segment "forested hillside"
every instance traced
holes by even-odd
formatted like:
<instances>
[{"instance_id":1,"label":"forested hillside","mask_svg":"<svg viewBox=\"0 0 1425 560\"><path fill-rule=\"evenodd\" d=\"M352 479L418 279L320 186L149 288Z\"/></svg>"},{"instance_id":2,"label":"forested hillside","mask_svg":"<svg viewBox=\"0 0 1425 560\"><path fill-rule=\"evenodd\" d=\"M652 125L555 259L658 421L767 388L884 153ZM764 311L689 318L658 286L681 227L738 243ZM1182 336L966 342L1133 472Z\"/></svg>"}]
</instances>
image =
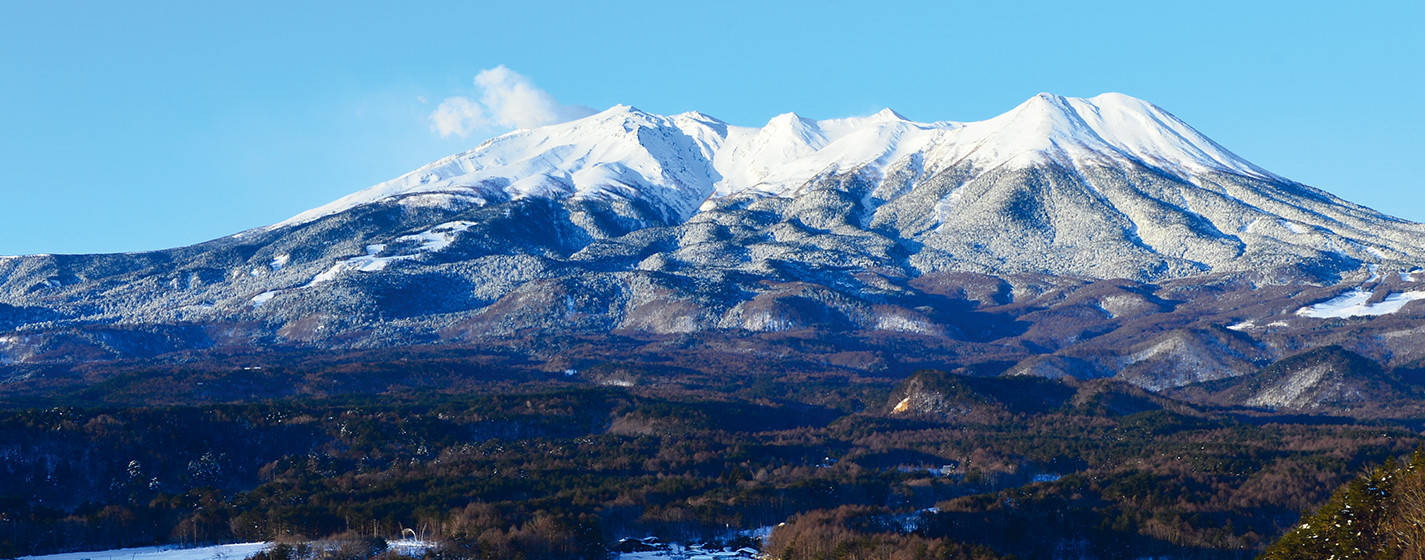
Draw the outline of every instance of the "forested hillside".
<instances>
[{"instance_id":1,"label":"forested hillside","mask_svg":"<svg viewBox=\"0 0 1425 560\"><path fill-rule=\"evenodd\" d=\"M790 559L914 553L923 558L1073 557L1072 551L1093 551L1094 557L1247 558L1257 554L1354 473L1421 445L1415 430L1383 423L1197 409L1113 380L1086 381L972 377L925 370L905 380L849 376L713 377L654 366L609 367L587 374L446 371L449 388L344 386L323 381L365 379L359 372L390 371L397 363L296 365L275 376L333 388L332 394L242 398L228 386L220 403L174 406L162 392L144 393L123 377L37 408L0 409L0 556L154 544L276 539L297 542L334 536L394 538L408 527L438 542L445 558L506 558L521 550L527 558L601 558L626 538L750 545L740 532L772 527L767 552ZM398 366L418 372L431 364L412 360Z\"/></svg>"},{"instance_id":2,"label":"forested hillside","mask_svg":"<svg viewBox=\"0 0 1425 560\"><path fill-rule=\"evenodd\" d=\"M1331 558L1346 560L1425 559L1425 450L1417 449L1404 463L1389 458L1383 465L1371 469L1337 489L1325 505L1303 518L1302 522L1267 550L1261 557L1265 560L1285 560Z\"/></svg>"}]
</instances>

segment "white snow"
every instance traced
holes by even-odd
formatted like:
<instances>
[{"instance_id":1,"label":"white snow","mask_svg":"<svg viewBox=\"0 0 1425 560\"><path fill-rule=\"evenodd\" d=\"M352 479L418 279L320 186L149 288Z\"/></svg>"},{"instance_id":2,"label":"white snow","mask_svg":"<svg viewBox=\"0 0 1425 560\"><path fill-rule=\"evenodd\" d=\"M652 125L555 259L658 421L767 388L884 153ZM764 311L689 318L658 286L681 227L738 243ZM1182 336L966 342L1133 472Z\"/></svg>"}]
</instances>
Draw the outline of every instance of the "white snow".
<instances>
[{"instance_id":1,"label":"white snow","mask_svg":"<svg viewBox=\"0 0 1425 560\"><path fill-rule=\"evenodd\" d=\"M365 247L366 255L351 258L339 261L330 268L314 277L306 286L310 286L333 280L344 271L375 272L383 271L392 262L417 259L424 253L432 253L445 250L454 242L458 234L465 231L475 223L471 222L457 221L444 223L425 231L396 238L395 243L419 243L411 253L388 256L379 256L387 250L389 243L370 244Z\"/></svg>"},{"instance_id":2,"label":"white snow","mask_svg":"<svg viewBox=\"0 0 1425 560\"><path fill-rule=\"evenodd\" d=\"M1330 367L1319 365L1307 369L1277 383L1263 388L1246 402L1249 406L1279 408L1291 406L1299 401L1304 394L1319 383L1330 371Z\"/></svg>"},{"instance_id":3,"label":"white snow","mask_svg":"<svg viewBox=\"0 0 1425 560\"><path fill-rule=\"evenodd\" d=\"M1298 309L1296 314L1307 317L1318 318L1341 318L1365 316L1380 316L1397 312L1409 302L1425 298L1425 291L1416 291L1391 294L1378 303L1367 303L1372 295L1369 291L1358 288L1326 301Z\"/></svg>"},{"instance_id":4,"label":"white snow","mask_svg":"<svg viewBox=\"0 0 1425 560\"><path fill-rule=\"evenodd\" d=\"M269 266L273 271L277 271L283 268L290 260L290 255L284 254L276 256L270 263Z\"/></svg>"},{"instance_id":5,"label":"white snow","mask_svg":"<svg viewBox=\"0 0 1425 560\"><path fill-rule=\"evenodd\" d=\"M356 257L337 262L330 268L314 277L309 285L318 284L333 280L344 271L377 272L382 271L392 262L416 258L416 255L405 255L386 257L380 257L372 255Z\"/></svg>"},{"instance_id":6,"label":"white snow","mask_svg":"<svg viewBox=\"0 0 1425 560\"><path fill-rule=\"evenodd\" d=\"M1280 220L1280 224L1293 233L1298 234L1304 234L1308 232L1302 225L1296 222L1288 220Z\"/></svg>"},{"instance_id":7,"label":"white snow","mask_svg":"<svg viewBox=\"0 0 1425 560\"><path fill-rule=\"evenodd\" d=\"M733 550L729 548L719 549L708 549L698 544L687 545L676 543L664 543L651 539L641 539L645 545L656 549L651 551L621 553L615 556L615 560L753 560L765 557L759 551L746 547ZM771 528L767 527L750 531L740 531L737 533L765 540L770 533Z\"/></svg>"},{"instance_id":8,"label":"white snow","mask_svg":"<svg viewBox=\"0 0 1425 560\"><path fill-rule=\"evenodd\" d=\"M319 284L335 279L338 274L347 269L346 262L342 261L337 263L327 270L315 276L307 285L308 286Z\"/></svg>"},{"instance_id":9,"label":"white snow","mask_svg":"<svg viewBox=\"0 0 1425 560\"><path fill-rule=\"evenodd\" d=\"M416 251L423 252L436 252L444 250L452 244L458 234L467 230L475 224L471 222L457 221L441 224L427 231L398 238L398 241L418 241L423 244Z\"/></svg>"},{"instance_id":10,"label":"white snow","mask_svg":"<svg viewBox=\"0 0 1425 560\"><path fill-rule=\"evenodd\" d=\"M245 560L267 549L272 543L241 543L192 548L181 548L174 546L132 548L21 557L20 560ZM406 556L421 558L427 550L435 548L435 543L416 539L388 540L388 550Z\"/></svg>"},{"instance_id":11,"label":"white snow","mask_svg":"<svg viewBox=\"0 0 1425 560\"><path fill-rule=\"evenodd\" d=\"M900 332L925 333L928 329L928 325L926 321L922 319L904 316L896 314L884 315L877 318L876 329Z\"/></svg>"},{"instance_id":12,"label":"white snow","mask_svg":"<svg viewBox=\"0 0 1425 560\"><path fill-rule=\"evenodd\" d=\"M1234 324L1226 327L1227 329L1237 331L1243 331L1247 329L1252 328L1256 326L1253 320L1250 319L1245 321Z\"/></svg>"},{"instance_id":13,"label":"white snow","mask_svg":"<svg viewBox=\"0 0 1425 560\"><path fill-rule=\"evenodd\" d=\"M21 557L21 560L240 560L248 558L266 549L271 543L242 543L185 549L170 546L117 549L103 551L81 552Z\"/></svg>"},{"instance_id":14,"label":"white snow","mask_svg":"<svg viewBox=\"0 0 1425 560\"><path fill-rule=\"evenodd\" d=\"M436 548L436 543L418 539L403 538L398 540L392 540L387 542L387 546L389 551L406 556L418 558L423 557L427 551Z\"/></svg>"},{"instance_id":15,"label":"white snow","mask_svg":"<svg viewBox=\"0 0 1425 560\"><path fill-rule=\"evenodd\" d=\"M1231 153L1159 107L1122 94L1110 93L1086 99L1040 94L1000 116L977 122L913 122L888 109L867 117L815 120L786 112L761 127L738 127L696 112L664 117L621 105L583 119L510 133L490 140L469 151L439 160L409 173L300 214L271 227L303 223L365 204L386 200L415 205L443 204L457 197L478 204L524 197L581 198L637 198L655 203L684 220L718 198L743 194L760 196L789 194L820 174L857 170L876 176L895 164L915 161L925 175L965 162L980 170L1062 161L1115 165L1125 161L1138 162L1184 178L1203 172L1220 171L1273 180L1278 178ZM1302 233L1296 224L1283 224Z\"/></svg>"},{"instance_id":16,"label":"white snow","mask_svg":"<svg viewBox=\"0 0 1425 560\"><path fill-rule=\"evenodd\" d=\"M256 307L263 305L274 297L282 292L281 290L273 290L260 293L250 299L253 306Z\"/></svg>"}]
</instances>

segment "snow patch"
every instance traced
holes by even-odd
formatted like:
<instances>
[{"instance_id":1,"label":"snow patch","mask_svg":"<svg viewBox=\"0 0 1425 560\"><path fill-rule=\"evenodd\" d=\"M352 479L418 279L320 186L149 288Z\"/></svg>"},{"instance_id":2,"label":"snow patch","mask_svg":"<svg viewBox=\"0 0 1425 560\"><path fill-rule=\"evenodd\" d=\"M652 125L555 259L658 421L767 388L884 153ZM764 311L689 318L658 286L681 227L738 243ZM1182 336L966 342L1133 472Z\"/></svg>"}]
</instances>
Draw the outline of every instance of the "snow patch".
<instances>
[{"instance_id":1,"label":"snow patch","mask_svg":"<svg viewBox=\"0 0 1425 560\"><path fill-rule=\"evenodd\" d=\"M387 541L387 550L394 553L415 558L421 558L425 556L426 552L434 549L438 546L435 542L409 538Z\"/></svg>"},{"instance_id":2,"label":"snow patch","mask_svg":"<svg viewBox=\"0 0 1425 560\"><path fill-rule=\"evenodd\" d=\"M875 329L900 332L925 333L928 329L928 323L922 319L912 318L892 314L894 315L885 315L878 317Z\"/></svg>"},{"instance_id":3,"label":"snow patch","mask_svg":"<svg viewBox=\"0 0 1425 560\"><path fill-rule=\"evenodd\" d=\"M259 307L266 303L274 297L282 293L282 290L274 290L263 292L252 297L250 301L254 307Z\"/></svg>"},{"instance_id":4,"label":"snow patch","mask_svg":"<svg viewBox=\"0 0 1425 560\"><path fill-rule=\"evenodd\" d=\"M458 234L466 231L475 224L473 222L458 221L441 224L429 230L417 234L400 237L398 241L419 241L422 245L415 250L419 252L436 252L445 250L454 242Z\"/></svg>"},{"instance_id":5,"label":"snow patch","mask_svg":"<svg viewBox=\"0 0 1425 560\"><path fill-rule=\"evenodd\" d=\"M614 548L634 551L620 553L613 557L617 560L757 560L765 557L761 552L753 548L745 547L736 549L730 548L712 548L701 544L666 543L655 537L646 537L641 539L625 538L615 544ZM736 531L728 536L738 535L754 538L764 542L771 533L772 527L764 527L759 529Z\"/></svg>"},{"instance_id":6,"label":"snow patch","mask_svg":"<svg viewBox=\"0 0 1425 560\"><path fill-rule=\"evenodd\" d=\"M402 206L410 208L434 208L453 211L472 206L485 206L488 201L482 197L463 194L441 193L431 193L400 198L397 203ZM423 177L422 181L428 183L439 179L433 175L428 177Z\"/></svg>"},{"instance_id":7,"label":"snow patch","mask_svg":"<svg viewBox=\"0 0 1425 560\"><path fill-rule=\"evenodd\" d=\"M81 552L21 557L21 560L240 560L249 558L267 549L271 543L242 543L183 549L173 546L116 549L102 551Z\"/></svg>"},{"instance_id":8,"label":"snow patch","mask_svg":"<svg viewBox=\"0 0 1425 560\"><path fill-rule=\"evenodd\" d=\"M1225 327L1230 330L1239 331L1244 331L1248 329L1256 326L1254 320L1248 320Z\"/></svg>"},{"instance_id":9,"label":"snow patch","mask_svg":"<svg viewBox=\"0 0 1425 560\"><path fill-rule=\"evenodd\" d=\"M336 278L342 271L346 269L346 261L337 263L327 270L315 276L306 286L311 286L330 281Z\"/></svg>"},{"instance_id":10,"label":"snow patch","mask_svg":"<svg viewBox=\"0 0 1425 560\"><path fill-rule=\"evenodd\" d=\"M1387 315L1397 312L1409 302L1425 298L1425 291L1416 291L1391 294L1378 303L1368 303L1372 295L1369 291L1358 288L1326 301L1296 310L1297 315L1315 318L1340 318Z\"/></svg>"},{"instance_id":11,"label":"snow patch","mask_svg":"<svg viewBox=\"0 0 1425 560\"><path fill-rule=\"evenodd\" d=\"M362 272L377 272L385 270L393 262L417 259L423 254L443 251L453 244L458 235L473 226L474 222L456 221L441 224L422 232L396 238L394 244L411 243L419 243L412 253L387 256L379 256L387 250L389 244L384 243L370 244L365 247L366 255L339 261L330 268L314 277L306 286L311 286L333 280L343 272L351 270Z\"/></svg>"},{"instance_id":12,"label":"snow patch","mask_svg":"<svg viewBox=\"0 0 1425 560\"><path fill-rule=\"evenodd\" d=\"M275 256L269 264L269 268L274 271L280 270L290 262L290 255L285 254Z\"/></svg>"},{"instance_id":13,"label":"snow patch","mask_svg":"<svg viewBox=\"0 0 1425 560\"><path fill-rule=\"evenodd\" d=\"M1284 219L1279 221L1281 225L1293 233L1298 234L1304 234L1308 232L1300 223Z\"/></svg>"}]
</instances>

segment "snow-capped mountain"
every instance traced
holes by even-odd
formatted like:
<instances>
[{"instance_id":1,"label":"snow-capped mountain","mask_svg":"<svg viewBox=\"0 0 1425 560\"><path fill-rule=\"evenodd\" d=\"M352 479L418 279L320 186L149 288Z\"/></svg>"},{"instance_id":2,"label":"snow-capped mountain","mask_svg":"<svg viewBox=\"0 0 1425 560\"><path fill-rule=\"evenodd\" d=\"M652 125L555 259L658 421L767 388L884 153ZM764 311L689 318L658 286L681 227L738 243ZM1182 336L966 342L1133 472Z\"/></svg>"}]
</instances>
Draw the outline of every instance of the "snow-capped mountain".
<instances>
[{"instance_id":1,"label":"snow-capped mountain","mask_svg":"<svg viewBox=\"0 0 1425 560\"><path fill-rule=\"evenodd\" d=\"M1093 376L1121 374L1152 391L1239 374L1302 344L1301 329L1330 337L1329 321L1365 321L1395 329L1403 318L1424 316L1425 285L1414 271L1425 261L1425 229L1272 174L1238 157L1159 107L1118 93L1080 100L1041 93L998 117L978 122L914 123L889 110L865 117L817 121L786 113L759 127L736 127L697 112L663 117L622 105L576 121L514 132L276 224L190 247L123 255L41 255L0 259L0 330L0 359L20 364L88 357L159 355L179 349L295 345L338 347L450 342L473 344L539 332L659 335L702 332L738 336L792 330L936 341L946 366L1015 362L1013 374ZM1410 337L1392 330L1350 349L1384 361L1425 359ZM1356 308L1378 311L1358 320L1348 318Z\"/></svg>"},{"instance_id":2,"label":"snow-capped mountain","mask_svg":"<svg viewBox=\"0 0 1425 560\"><path fill-rule=\"evenodd\" d=\"M988 272L1044 272L1092 277L1174 277L1225 269L1250 269L1297 259L1408 260L1418 257L1422 229L1281 178L1240 158L1153 104L1115 93L1082 99L1040 94L1001 116L975 123L915 123L887 109L869 117L815 121L789 113L774 118L762 128L736 127L697 112L664 117L622 105L574 122L512 133L272 226L293 226L369 204L387 202L458 207L533 198L616 203L619 215L644 225L671 226L685 223L699 212L762 197L794 198L835 181L854 181L846 217L853 225L923 242L932 249L913 256L910 264L919 270L967 269Z\"/></svg>"},{"instance_id":3,"label":"snow-capped mountain","mask_svg":"<svg viewBox=\"0 0 1425 560\"><path fill-rule=\"evenodd\" d=\"M881 175L889 168L916 167L925 176L966 164L982 171L1028 168L1053 163L1069 166L1146 166L1184 180L1213 171L1272 181L1283 180L1233 154L1153 104L1119 94L1106 94L1087 100L1040 93L1004 115L976 123L913 123L888 108L869 117L815 121L790 113L779 115L760 128L734 126L695 111L666 118L623 105L573 122L507 134L394 179L293 217L277 226L296 224L389 198L425 194L485 202L527 197L644 199L666 205L677 221L685 220L699 208L711 208L718 200L737 195L786 196L821 175L849 171Z\"/></svg>"}]
</instances>

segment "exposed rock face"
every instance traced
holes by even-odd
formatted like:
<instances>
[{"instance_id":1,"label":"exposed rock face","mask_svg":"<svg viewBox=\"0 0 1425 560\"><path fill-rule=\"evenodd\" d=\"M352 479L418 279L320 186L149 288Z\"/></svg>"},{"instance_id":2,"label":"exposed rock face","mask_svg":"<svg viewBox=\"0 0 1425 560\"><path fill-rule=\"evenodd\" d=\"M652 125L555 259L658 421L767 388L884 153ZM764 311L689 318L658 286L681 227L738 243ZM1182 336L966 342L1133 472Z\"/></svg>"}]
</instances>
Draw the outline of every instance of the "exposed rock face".
<instances>
[{"instance_id":1,"label":"exposed rock face","mask_svg":"<svg viewBox=\"0 0 1425 560\"><path fill-rule=\"evenodd\" d=\"M735 127L696 112L667 118L621 106L579 121L513 133L278 224L193 246L146 253L103 255L39 255L0 260L0 361L26 363L159 355L179 350L290 344L340 348L447 342L482 344L527 333L606 333L656 337L715 331L752 335L811 329L901 342L894 348L914 348L931 339L951 363L1020 362L1009 373L1083 378L1117 375L1150 391L1241 375L1320 339L1385 329L1351 349L1385 362L1421 357L1408 332L1425 304L1407 303L1383 319L1320 318L1295 312L1358 286L1386 297L1425 291L1408 272L1425 262L1425 226L1399 220L1268 173L1236 157L1156 106L1124 96L1073 99L1042 95L997 118L977 123L914 123L888 111L867 118L817 121L784 114L760 129Z\"/></svg>"}]
</instances>

